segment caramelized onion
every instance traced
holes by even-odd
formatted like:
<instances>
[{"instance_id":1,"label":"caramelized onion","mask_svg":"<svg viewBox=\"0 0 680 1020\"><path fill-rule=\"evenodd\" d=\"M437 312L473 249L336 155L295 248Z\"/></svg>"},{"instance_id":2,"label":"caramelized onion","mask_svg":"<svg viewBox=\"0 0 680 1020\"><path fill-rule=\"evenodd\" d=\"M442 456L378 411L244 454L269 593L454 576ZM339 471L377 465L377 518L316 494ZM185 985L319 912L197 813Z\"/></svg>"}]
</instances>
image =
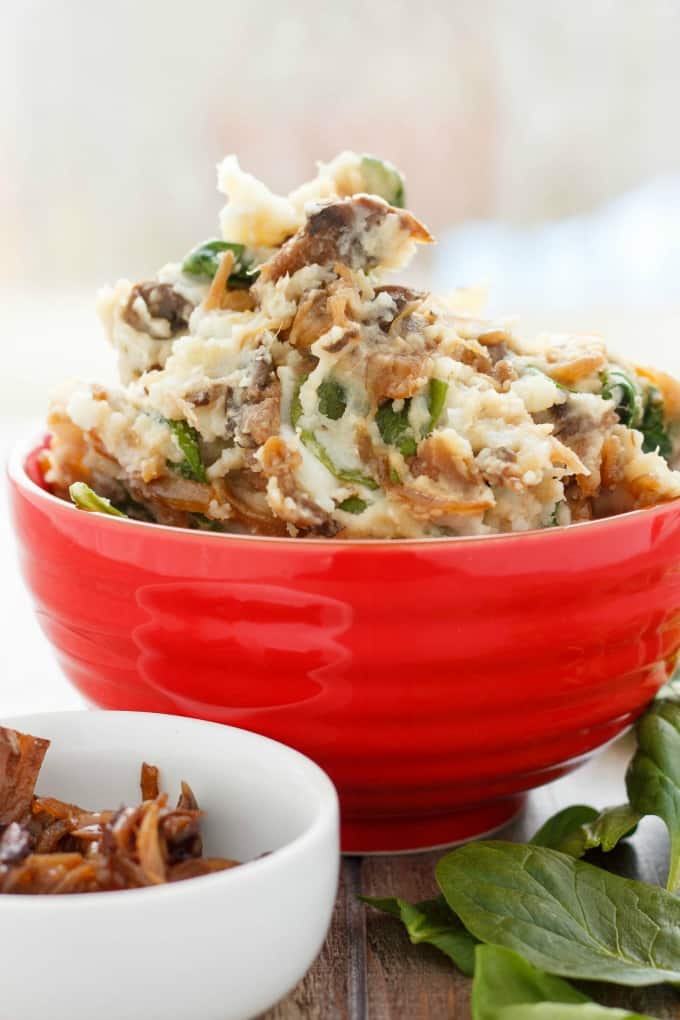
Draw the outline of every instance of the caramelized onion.
<instances>
[{"instance_id":1,"label":"caramelized onion","mask_svg":"<svg viewBox=\"0 0 680 1020\"><path fill-rule=\"evenodd\" d=\"M49 741L0 727L0 893L21 894L57 894L111 891L157 885L205 875L236 866L239 862L226 858L204 857L200 826L201 812L191 787L183 781L177 807L169 807L167 794L159 792L159 768L144 762L141 768L140 785L143 801L138 806L93 812L52 797L36 796L34 790Z\"/></svg>"}]
</instances>

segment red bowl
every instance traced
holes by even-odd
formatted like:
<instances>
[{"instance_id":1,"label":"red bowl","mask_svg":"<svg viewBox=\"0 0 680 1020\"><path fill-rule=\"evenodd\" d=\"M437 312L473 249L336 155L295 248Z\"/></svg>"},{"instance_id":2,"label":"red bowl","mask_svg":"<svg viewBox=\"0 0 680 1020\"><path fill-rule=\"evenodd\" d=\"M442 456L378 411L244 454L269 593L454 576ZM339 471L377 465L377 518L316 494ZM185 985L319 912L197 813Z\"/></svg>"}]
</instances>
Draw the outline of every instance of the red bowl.
<instances>
[{"instance_id":1,"label":"red bowl","mask_svg":"<svg viewBox=\"0 0 680 1020\"><path fill-rule=\"evenodd\" d=\"M15 452L9 466L14 520L23 570L42 625L67 676L90 701L105 708L177 713L237 725L283 741L315 759L331 775L341 795L344 851L398 851L450 843L497 827L518 811L525 791L558 777L628 727L671 673L680 643L680 501L595 522L506 536L385 542L265 538L196 532L85 513L47 492L38 465L39 447Z\"/></svg>"}]
</instances>

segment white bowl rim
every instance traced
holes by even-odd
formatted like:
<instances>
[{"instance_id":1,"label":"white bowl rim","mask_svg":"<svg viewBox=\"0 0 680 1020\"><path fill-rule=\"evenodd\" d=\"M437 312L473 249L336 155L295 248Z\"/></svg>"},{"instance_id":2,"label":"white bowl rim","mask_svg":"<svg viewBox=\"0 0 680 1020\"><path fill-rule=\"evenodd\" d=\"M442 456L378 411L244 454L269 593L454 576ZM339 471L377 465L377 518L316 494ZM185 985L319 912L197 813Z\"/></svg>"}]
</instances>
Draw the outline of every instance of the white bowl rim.
<instances>
[{"instance_id":1,"label":"white bowl rim","mask_svg":"<svg viewBox=\"0 0 680 1020\"><path fill-rule=\"evenodd\" d=\"M332 548L334 552L362 549L399 549L428 546L448 546L482 542L486 545L500 542L543 541L566 532L577 534L584 529L598 529L624 527L630 520L661 516L672 512L673 508L680 512L680 497L665 502L611 516L554 527L487 535L453 536L389 539L340 539L317 537L289 537L209 532L93 513L103 527L144 529L153 534L171 533L191 542L214 541L233 544L249 543L270 544L295 548ZM48 425L31 434L31 438L17 440L10 451L7 462L7 472L13 482L33 495L57 505L62 511L83 514L76 506L37 485L26 473L25 464L27 457L38 447L49 432Z\"/></svg>"},{"instance_id":2,"label":"white bowl rim","mask_svg":"<svg viewBox=\"0 0 680 1020\"><path fill-rule=\"evenodd\" d=\"M161 897L186 896L201 891L208 892L218 884L238 882L240 877L256 873L261 874L278 868L282 863L306 849L327 826L335 824L339 814L339 802L336 789L329 777L314 761L292 747L252 731L220 723L184 716L160 713L107 710L78 709L66 711L48 711L0 718L0 725L27 732L22 726L29 722L32 727L42 719L72 719L90 716L114 720L123 717L129 720L150 719L198 729L209 727L235 732L253 743L278 748L305 770L306 776L318 789L320 801L319 808L311 824L297 837L270 853L222 871L181 881L144 888L75 894L0 894L0 902L5 910L18 905L26 909L44 910L93 909L103 903L112 903L112 909L126 909L114 904L135 904L150 896L157 900Z\"/></svg>"}]
</instances>

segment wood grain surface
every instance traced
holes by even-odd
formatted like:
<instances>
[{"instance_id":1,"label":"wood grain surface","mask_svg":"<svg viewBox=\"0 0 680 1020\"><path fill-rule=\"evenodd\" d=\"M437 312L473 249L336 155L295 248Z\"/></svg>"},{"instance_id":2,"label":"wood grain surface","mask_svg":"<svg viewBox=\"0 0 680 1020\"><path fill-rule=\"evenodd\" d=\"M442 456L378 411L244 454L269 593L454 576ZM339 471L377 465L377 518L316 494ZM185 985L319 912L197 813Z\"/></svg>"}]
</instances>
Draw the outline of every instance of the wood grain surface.
<instances>
[{"instance_id":1,"label":"wood grain surface","mask_svg":"<svg viewBox=\"0 0 680 1020\"><path fill-rule=\"evenodd\" d=\"M419 854L344 858L336 907L327 941L313 967L288 997L259 1020L470 1020L470 984L437 949L423 945L413 947L399 921L362 905L356 897L360 894L373 896L398 895L413 901L435 895L434 865L444 850ZM560 808L575 803L588 803L601 807L625 801L623 777L633 746L630 736L615 743L574 774L532 793L524 813L498 835L499 839L527 840L544 820ZM657 819L644 819L631 842L623 845L609 855L609 864L620 873L658 884L665 882L668 852L665 830ZM603 984L582 986L601 1003L646 1013L661 1020L680 1020L680 990L660 986L649 989L612 988Z\"/></svg>"}]
</instances>

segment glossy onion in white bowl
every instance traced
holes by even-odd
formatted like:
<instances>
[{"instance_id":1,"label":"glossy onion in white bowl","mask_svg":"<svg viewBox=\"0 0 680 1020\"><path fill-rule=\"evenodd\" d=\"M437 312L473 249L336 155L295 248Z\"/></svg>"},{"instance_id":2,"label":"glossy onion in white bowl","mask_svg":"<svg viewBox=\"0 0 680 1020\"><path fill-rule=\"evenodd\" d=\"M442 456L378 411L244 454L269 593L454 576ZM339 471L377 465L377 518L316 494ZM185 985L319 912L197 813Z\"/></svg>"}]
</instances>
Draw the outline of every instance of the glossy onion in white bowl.
<instances>
[{"instance_id":1,"label":"glossy onion in white bowl","mask_svg":"<svg viewBox=\"0 0 680 1020\"><path fill-rule=\"evenodd\" d=\"M229 870L169 885L126 891L56 896L5 895L0 897L0 980L3 1017L19 1020L141 1020L248 1020L274 1004L296 984L317 956L328 929L337 887L339 852L337 795L328 777L308 759L288 747L246 731L182 717L126 712L67 712L21 717L2 723L51 740L36 791L96 809L139 803L139 766L143 759L160 767L161 787L173 796L183 778L190 783L205 814L202 827L207 853L249 862Z\"/></svg>"}]
</instances>

